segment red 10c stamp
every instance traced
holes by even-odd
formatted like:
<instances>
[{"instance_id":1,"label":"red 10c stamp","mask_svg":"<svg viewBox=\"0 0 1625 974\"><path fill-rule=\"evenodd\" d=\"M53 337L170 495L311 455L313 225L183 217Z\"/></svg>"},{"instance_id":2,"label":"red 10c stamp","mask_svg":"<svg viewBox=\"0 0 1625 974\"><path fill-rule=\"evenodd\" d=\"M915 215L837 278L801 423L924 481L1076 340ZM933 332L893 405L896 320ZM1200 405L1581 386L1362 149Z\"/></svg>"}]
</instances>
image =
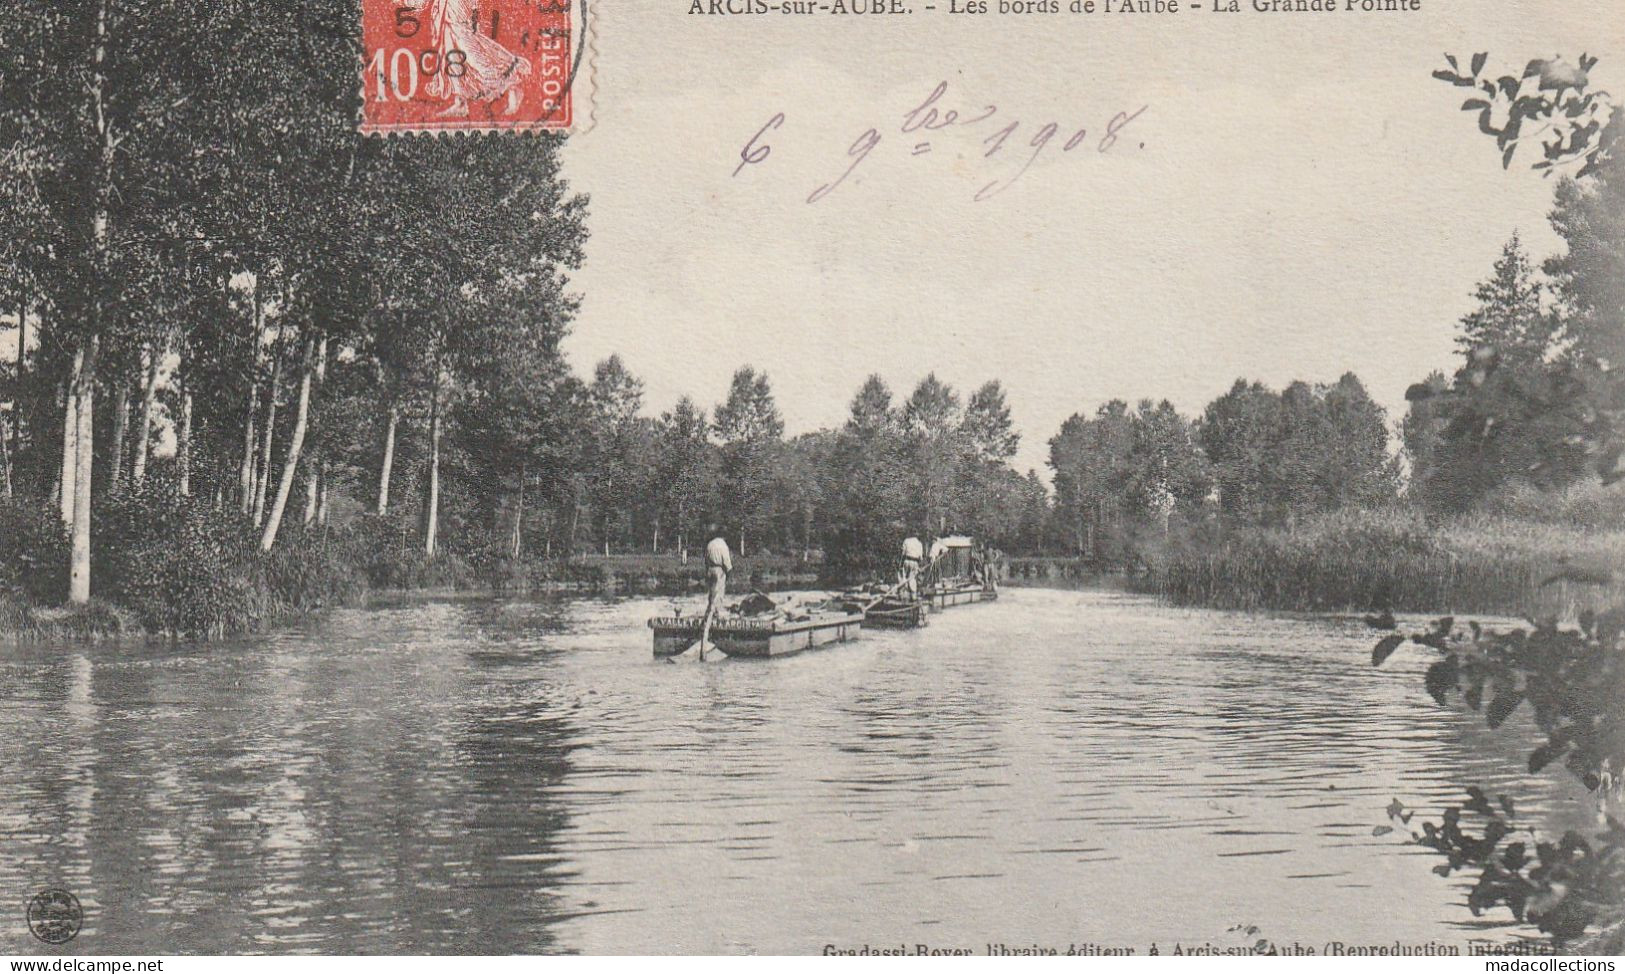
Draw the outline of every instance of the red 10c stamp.
<instances>
[{"instance_id":1,"label":"red 10c stamp","mask_svg":"<svg viewBox=\"0 0 1625 974\"><path fill-rule=\"evenodd\" d=\"M585 0L362 0L363 114L360 130L366 133L455 131L568 130L573 116L572 86L579 59Z\"/></svg>"}]
</instances>

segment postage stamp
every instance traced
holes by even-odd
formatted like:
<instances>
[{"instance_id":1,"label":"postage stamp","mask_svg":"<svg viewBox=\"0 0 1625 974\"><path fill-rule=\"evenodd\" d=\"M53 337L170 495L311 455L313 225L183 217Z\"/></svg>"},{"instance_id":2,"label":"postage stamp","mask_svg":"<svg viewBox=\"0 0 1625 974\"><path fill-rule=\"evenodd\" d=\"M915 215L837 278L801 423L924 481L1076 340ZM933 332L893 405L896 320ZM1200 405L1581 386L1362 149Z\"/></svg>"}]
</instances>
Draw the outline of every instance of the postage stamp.
<instances>
[{"instance_id":1,"label":"postage stamp","mask_svg":"<svg viewBox=\"0 0 1625 974\"><path fill-rule=\"evenodd\" d=\"M363 105L361 131L376 134L448 131L570 130L576 119L578 94L574 88L585 54L585 0L362 0Z\"/></svg>"}]
</instances>

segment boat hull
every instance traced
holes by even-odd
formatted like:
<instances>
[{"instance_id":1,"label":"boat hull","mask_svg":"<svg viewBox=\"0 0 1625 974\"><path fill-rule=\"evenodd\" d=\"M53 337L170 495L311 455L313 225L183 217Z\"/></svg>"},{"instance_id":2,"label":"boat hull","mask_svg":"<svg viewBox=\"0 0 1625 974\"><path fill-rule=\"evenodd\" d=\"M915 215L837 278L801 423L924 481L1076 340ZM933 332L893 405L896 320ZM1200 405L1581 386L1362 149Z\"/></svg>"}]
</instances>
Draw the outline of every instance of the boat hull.
<instances>
[{"instance_id":1,"label":"boat hull","mask_svg":"<svg viewBox=\"0 0 1625 974\"><path fill-rule=\"evenodd\" d=\"M871 607L864 613L863 624L866 628L885 629L910 629L924 627L927 623L928 607L922 600L913 602L885 602Z\"/></svg>"},{"instance_id":2,"label":"boat hull","mask_svg":"<svg viewBox=\"0 0 1625 974\"><path fill-rule=\"evenodd\" d=\"M710 635L713 646L728 656L763 658L787 655L816 647L855 639L863 621L862 613L822 614L806 620L760 622L752 620L724 619L713 622ZM690 649L700 638L700 619L654 619L649 624L654 631L654 652L657 657L675 656Z\"/></svg>"},{"instance_id":3,"label":"boat hull","mask_svg":"<svg viewBox=\"0 0 1625 974\"><path fill-rule=\"evenodd\" d=\"M963 586L951 588L924 590L921 594L921 599L933 609L940 610L955 606L995 600L998 592L978 586Z\"/></svg>"}]
</instances>

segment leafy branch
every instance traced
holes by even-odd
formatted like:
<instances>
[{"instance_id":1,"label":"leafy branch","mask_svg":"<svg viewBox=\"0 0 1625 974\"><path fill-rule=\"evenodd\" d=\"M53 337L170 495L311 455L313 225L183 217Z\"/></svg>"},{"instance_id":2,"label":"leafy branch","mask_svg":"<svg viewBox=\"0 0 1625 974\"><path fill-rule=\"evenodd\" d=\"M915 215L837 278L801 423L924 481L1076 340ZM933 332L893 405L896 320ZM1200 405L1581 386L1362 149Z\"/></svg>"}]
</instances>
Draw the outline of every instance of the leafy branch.
<instances>
[{"instance_id":1,"label":"leafy branch","mask_svg":"<svg viewBox=\"0 0 1625 974\"><path fill-rule=\"evenodd\" d=\"M1425 670L1424 689L1442 706L1454 693L1496 729L1525 705L1546 739L1529 754L1528 770L1535 774L1561 758L1565 767L1592 792L1617 790L1625 760L1625 720L1621 719L1619 701L1625 698L1625 607L1599 614L1583 613L1576 628L1563 628L1553 619L1529 622L1532 628L1491 632L1473 621L1459 628L1452 617L1441 618L1419 633L1385 635L1373 648L1372 663L1378 667L1407 642L1427 647L1441 656ZM1514 806L1504 795L1494 806L1477 787L1468 789L1470 801L1446 810L1441 823L1426 822L1413 840L1447 857L1435 871L1444 877L1459 869L1479 869L1479 878L1467 901L1475 915L1503 903L1519 921L1532 923L1560 943L1583 934L1593 923L1617 919L1625 899L1625 826L1609 816L1607 830L1589 839L1573 829L1553 843L1513 824ZM1403 826L1412 816L1396 800L1389 808L1390 816ZM1547 580L1548 584L1561 580L1598 581L1565 569ZM1395 621L1387 615L1366 619L1375 628L1394 629ZM1462 828L1467 816L1483 823L1476 835ZM1528 841L1511 841L1519 831L1531 833Z\"/></svg>"},{"instance_id":2,"label":"leafy branch","mask_svg":"<svg viewBox=\"0 0 1625 974\"><path fill-rule=\"evenodd\" d=\"M1598 60L1582 53L1576 65L1561 58L1529 60L1521 75L1485 76L1487 53L1478 53L1471 56L1468 71L1462 72L1458 58L1446 54L1449 67L1433 71L1431 76L1456 86L1480 91L1461 105L1462 111L1477 112L1480 131L1495 138L1502 153L1503 168L1509 167L1519 145L1536 140L1541 147L1543 158L1531 167L1548 175L1559 168L1579 164L1574 175L1586 175L1595 168L1602 141L1599 136L1617 107L1606 90L1590 88L1590 72Z\"/></svg>"}]
</instances>

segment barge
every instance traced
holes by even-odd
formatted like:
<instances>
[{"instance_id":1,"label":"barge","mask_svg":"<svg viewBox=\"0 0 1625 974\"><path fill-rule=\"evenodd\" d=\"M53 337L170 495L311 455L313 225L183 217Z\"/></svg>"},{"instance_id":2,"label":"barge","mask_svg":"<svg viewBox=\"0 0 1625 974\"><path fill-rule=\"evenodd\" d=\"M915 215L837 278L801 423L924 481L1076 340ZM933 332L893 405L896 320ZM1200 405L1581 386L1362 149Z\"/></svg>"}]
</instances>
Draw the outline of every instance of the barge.
<instances>
[{"instance_id":1,"label":"barge","mask_svg":"<svg viewBox=\"0 0 1625 974\"><path fill-rule=\"evenodd\" d=\"M711 642L718 650L731 657L771 657L785 655L828 644L848 641L855 638L864 621L864 614L843 609L829 611L814 611L802 617L783 615L770 618L755 618L744 616L721 616L713 620L710 631ZM693 647L700 640L702 620L701 616L670 616L650 619L647 624L653 631L655 657L677 656Z\"/></svg>"}]
</instances>

